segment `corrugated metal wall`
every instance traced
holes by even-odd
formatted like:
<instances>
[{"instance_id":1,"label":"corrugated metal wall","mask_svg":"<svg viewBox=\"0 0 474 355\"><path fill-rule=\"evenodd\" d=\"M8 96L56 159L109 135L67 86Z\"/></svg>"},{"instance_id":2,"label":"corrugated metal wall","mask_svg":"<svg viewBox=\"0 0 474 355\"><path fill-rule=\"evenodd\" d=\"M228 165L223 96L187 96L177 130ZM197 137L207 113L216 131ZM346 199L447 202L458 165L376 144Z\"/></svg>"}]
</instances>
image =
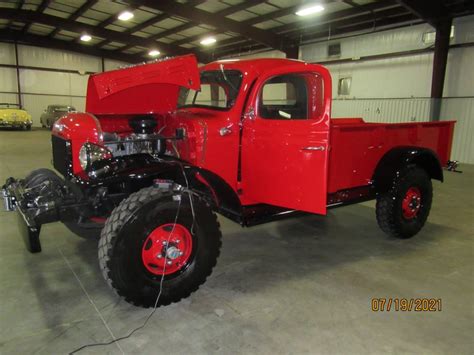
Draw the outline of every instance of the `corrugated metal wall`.
<instances>
[{"instance_id":1,"label":"corrugated metal wall","mask_svg":"<svg viewBox=\"0 0 474 355\"><path fill-rule=\"evenodd\" d=\"M455 129L451 158L465 163L474 164L474 98L454 98L450 99L444 99L441 108L441 117L446 120L456 120L457 122Z\"/></svg>"},{"instance_id":2,"label":"corrugated metal wall","mask_svg":"<svg viewBox=\"0 0 474 355\"><path fill-rule=\"evenodd\" d=\"M79 110L85 110L85 98L88 76L85 72L99 72L102 66L101 58L43 48L19 45L18 49L19 65L23 66L44 68L52 70L20 69L20 80L22 95L22 103L24 107L32 116L34 126L40 126L40 116L49 104L65 104L74 106ZM16 69L0 67L0 102L18 103ZM13 44L0 43L0 64L15 65L15 49ZM114 69L125 64L117 61L105 60L104 65L106 70Z\"/></svg>"},{"instance_id":3,"label":"corrugated metal wall","mask_svg":"<svg viewBox=\"0 0 474 355\"><path fill-rule=\"evenodd\" d=\"M430 112L430 99L334 99L332 107L332 115L334 118L353 117L360 117L369 122L384 122L395 123L428 121ZM442 100L441 107L441 120L456 120L455 132L452 150L451 159L458 160L464 163L474 164L474 98L447 98Z\"/></svg>"}]
</instances>

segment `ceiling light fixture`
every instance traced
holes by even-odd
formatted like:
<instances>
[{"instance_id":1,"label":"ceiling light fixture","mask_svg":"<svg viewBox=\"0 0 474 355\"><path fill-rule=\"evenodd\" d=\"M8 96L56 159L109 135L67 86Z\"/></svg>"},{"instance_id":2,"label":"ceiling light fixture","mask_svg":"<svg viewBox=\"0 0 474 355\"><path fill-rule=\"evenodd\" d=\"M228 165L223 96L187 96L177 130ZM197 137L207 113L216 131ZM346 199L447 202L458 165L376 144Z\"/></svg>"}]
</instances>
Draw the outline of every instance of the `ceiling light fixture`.
<instances>
[{"instance_id":1,"label":"ceiling light fixture","mask_svg":"<svg viewBox=\"0 0 474 355\"><path fill-rule=\"evenodd\" d=\"M118 19L123 21L127 21L133 18L134 16L134 14L130 11L123 11L118 15Z\"/></svg>"},{"instance_id":2,"label":"ceiling light fixture","mask_svg":"<svg viewBox=\"0 0 474 355\"><path fill-rule=\"evenodd\" d=\"M160 51L158 50L150 50L148 53L149 56L155 57L160 55Z\"/></svg>"},{"instance_id":3,"label":"ceiling light fixture","mask_svg":"<svg viewBox=\"0 0 474 355\"><path fill-rule=\"evenodd\" d=\"M203 45L212 45L212 44L216 43L216 38L212 37L207 37L200 41L200 44Z\"/></svg>"},{"instance_id":4,"label":"ceiling light fixture","mask_svg":"<svg viewBox=\"0 0 474 355\"><path fill-rule=\"evenodd\" d=\"M295 13L297 14L295 15L302 16L306 16L321 12L325 9L324 8L322 5L315 5L301 9Z\"/></svg>"},{"instance_id":5,"label":"ceiling light fixture","mask_svg":"<svg viewBox=\"0 0 474 355\"><path fill-rule=\"evenodd\" d=\"M82 36L81 34L80 40L85 42L89 42L92 38L89 34L83 34Z\"/></svg>"}]
</instances>

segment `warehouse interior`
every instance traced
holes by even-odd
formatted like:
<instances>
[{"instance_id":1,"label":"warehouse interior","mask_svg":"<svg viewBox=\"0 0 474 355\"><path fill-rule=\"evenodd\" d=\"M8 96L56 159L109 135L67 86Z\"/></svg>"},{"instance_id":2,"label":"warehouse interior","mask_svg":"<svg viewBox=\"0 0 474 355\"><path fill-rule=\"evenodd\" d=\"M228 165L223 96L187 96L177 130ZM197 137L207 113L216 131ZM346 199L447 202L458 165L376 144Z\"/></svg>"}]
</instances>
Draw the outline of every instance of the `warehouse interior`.
<instances>
[{"instance_id":1,"label":"warehouse interior","mask_svg":"<svg viewBox=\"0 0 474 355\"><path fill-rule=\"evenodd\" d=\"M97 239L79 239L61 223L45 224L41 231L42 253L32 254L26 250L18 230L16 213L0 211L0 353L132 353L306 353L410 353L472 354L473 350L474 306L474 219L474 3L466 0L422 1L414 0L248 0L9 0L0 2L0 103L23 109L31 116L31 131L0 128L0 186L8 177L23 177L36 168L52 168L51 130L44 126L42 117L52 104L85 112L88 76L141 63L194 54L200 66L218 60L270 58L287 58L326 66L332 78L331 118L361 117L367 122L397 124L456 120L450 158L460 164L454 171L444 170L444 182L433 181L434 196L431 213L422 232L408 240L389 238L376 227L374 200L328 211L327 216L311 214L243 229L223 215L218 216L223 236L221 254L212 274L196 293L181 301L152 311L131 305L112 293L101 274L97 257ZM442 309L436 312L376 312L371 305L373 298L400 299L426 298L442 300Z\"/></svg>"}]
</instances>

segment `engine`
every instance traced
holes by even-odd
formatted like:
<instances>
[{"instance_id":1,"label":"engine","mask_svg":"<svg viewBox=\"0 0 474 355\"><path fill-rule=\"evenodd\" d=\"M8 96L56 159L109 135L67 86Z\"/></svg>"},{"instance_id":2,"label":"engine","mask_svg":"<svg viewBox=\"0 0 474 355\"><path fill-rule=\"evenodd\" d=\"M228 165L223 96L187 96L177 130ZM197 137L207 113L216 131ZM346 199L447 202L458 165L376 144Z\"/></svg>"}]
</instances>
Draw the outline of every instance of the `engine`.
<instances>
[{"instance_id":1,"label":"engine","mask_svg":"<svg viewBox=\"0 0 474 355\"><path fill-rule=\"evenodd\" d=\"M122 156L143 153L155 155L163 154L165 149L165 144L164 137L158 133L154 132L157 126L157 121L151 116L144 115L142 116L135 116L129 120L129 125L133 132L130 134L125 136L121 136L116 133L104 133L104 144L114 156Z\"/></svg>"}]
</instances>

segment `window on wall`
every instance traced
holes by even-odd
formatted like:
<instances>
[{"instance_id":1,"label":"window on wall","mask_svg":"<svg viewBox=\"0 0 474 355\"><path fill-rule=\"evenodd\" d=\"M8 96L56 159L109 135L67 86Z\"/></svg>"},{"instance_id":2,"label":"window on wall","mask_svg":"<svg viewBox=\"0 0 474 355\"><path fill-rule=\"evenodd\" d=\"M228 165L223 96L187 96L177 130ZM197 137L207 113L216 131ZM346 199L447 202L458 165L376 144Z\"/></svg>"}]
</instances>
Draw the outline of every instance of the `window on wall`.
<instances>
[{"instance_id":1,"label":"window on wall","mask_svg":"<svg viewBox=\"0 0 474 355\"><path fill-rule=\"evenodd\" d=\"M338 85L338 95L342 96L343 95L350 95L351 85L352 78L350 77L341 77L343 78L339 78Z\"/></svg>"},{"instance_id":2,"label":"window on wall","mask_svg":"<svg viewBox=\"0 0 474 355\"><path fill-rule=\"evenodd\" d=\"M308 87L306 77L309 74L288 74L274 77L268 80L263 86L260 93L259 106L259 116L268 119L305 119L309 118L308 111L309 102L308 97Z\"/></svg>"}]
</instances>

